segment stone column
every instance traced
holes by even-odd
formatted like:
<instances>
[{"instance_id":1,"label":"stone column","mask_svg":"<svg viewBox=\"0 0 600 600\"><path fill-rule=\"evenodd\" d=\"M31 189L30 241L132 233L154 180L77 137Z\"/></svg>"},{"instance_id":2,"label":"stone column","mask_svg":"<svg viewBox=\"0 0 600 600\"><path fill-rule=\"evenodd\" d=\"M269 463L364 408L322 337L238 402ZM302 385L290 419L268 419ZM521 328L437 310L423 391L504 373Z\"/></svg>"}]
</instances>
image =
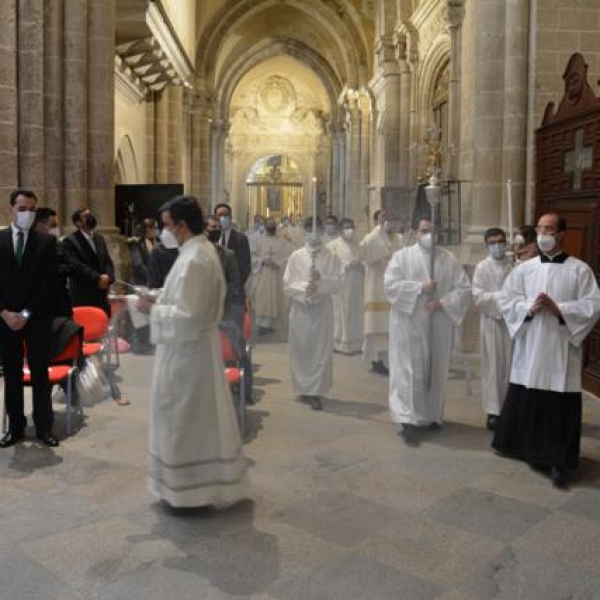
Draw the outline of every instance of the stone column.
<instances>
[{"instance_id":1,"label":"stone column","mask_svg":"<svg viewBox=\"0 0 600 600\"><path fill-rule=\"evenodd\" d=\"M370 166L371 152L371 100L367 93L363 92L359 98L360 120L360 160L359 181L358 186L359 190L359 194L356 200L357 205L353 211L356 227L368 228L368 220L366 207L368 207L369 201Z\"/></svg>"},{"instance_id":2,"label":"stone column","mask_svg":"<svg viewBox=\"0 0 600 600\"><path fill-rule=\"evenodd\" d=\"M5 207L8 203L8 194L18 183L17 144L17 84L16 61L16 0L3 0L0 4L0 72L2 76L0 80L0 206ZM0 222L5 223L7 219L6 212L4 209Z\"/></svg>"},{"instance_id":3,"label":"stone column","mask_svg":"<svg viewBox=\"0 0 600 600\"><path fill-rule=\"evenodd\" d=\"M67 223L70 215L64 213L63 199L64 195L64 144L63 77L64 73L63 62L63 18L64 4L63 0L56 0L46 4L45 13L46 20L44 46L44 121L45 135L44 139L45 183L45 203L58 211L59 223Z\"/></svg>"},{"instance_id":4,"label":"stone column","mask_svg":"<svg viewBox=\"0 0 600 600\"><path fill-rule=\"evenodd\" d=\"M358 94L355 92L349 92L347 96L346 115L347 113L346 130L346 180L345 184L346 190L346 203L348 216L355 220L360 219L360 171L361 167L360 158L361 141L360 130L360 113L358 107Z\"/></svg>"},{"instance_id":5,"label":"stone column","mask_svg":"<svg viewBox=\"0 0 600 600\"><path fill-rule=\"evenodd\" d=\"M115 34L114 27L115 19L114 0L88 0L88 75L89 79L87 155L88 159L88 197L89 205L102 225L112 227L115 219L114 208L114 46Z\"/></svg>"},{"instance_id":6,"label":"stone column","mask_svg":"<svg viewBox=\"0 0 600 600\"><path fill-rule=\"evenodd\" d=\"M461 0L454 0L448 7L448 17L451 42L450 73L448 108L449 115L448 134L448 145L451 150L448 159L448 179L458 179L458 163L460 143L460 124L461 104L460 69L462 58L462 35L461 28L464 17L464 8Z\"/></svg>"},{"instance_id":7,"label":"stone column","mask_svg":"<svg viewBox=\"0 0 600 600\"><path fill-rule=\"evenodd\" d=\"M211 122L210 113L210 98L204 92L196 92L194 96L192 119L192 141L191 168L192 194L197 197L204 212L210 213L210 126Z\"/></svg>"},{"instance_id":8,"label":"stone column","mask_svg":"<svg viewBox=\"0 0 600 600\"><path fill-rule=\"evenodd\" d=\"M167 162L168 166L167 183L182 183L182 125L183 103L183 91L181 86L170 86L167 88L168 110L168 151Z\"/></svg>"},{"instance_id":9,"label":"stone column","mask_svg":"<svg viewBox=\"0 0 600 600\"><path fill-rule=\"evenodd\" d=\"M476 24L477 34L476 51L478 59L476 63L476 82L473 125L473 139L474 161L472 192L471 225L468 242L481 245L481 233L488 226L501 223L503 156L505 47L505 0L480 0L476 8Z\"/></svg>"},{"instance_id":10,"label":"stone column","mask_svg":"<svg viewBox=\"0 0 600 600\"><path fill-rule=\"evenodd\" d=\"M411 82L411 73L407 58L407 44L405 35L397 35L396 40L397 56L400 68L400 98L398 110L399 114L399 186L406 188L411 187L412 183L410 176L410 146L411 142L410 127Z\"/></svg>"},{"instance_id":11,"label":"stone column","mask_svg":"<svg viewBox=\"0 0 600 600\"><path fill-rule=\"evenodd\" d=\"M70 0L68 10L64 10L64 173L64 224L70 224L70 215L77 209L88 205L88 167L87 163L88 141L88 91L89 87L88 72L88 4L87 0ZM111 76L114 70L111 66Z\"/></svg>"},{"instance_id":12,"label":"stone column","mask_svg":"<svg viewBox=\"0 0 600 600\"><path fill-rule=\"evenodd\" d=\"M155 183L168 183L168 150L169 144L168 140L169 130L169 115L168 88L164 88L161 93L156 95L155 110L155 145L154 149L155 155Z\"/></svg>"},{"instance_id":13,"label":"stone column","mask_svg":"<svg viewBox=\"0 0 600 600\"><path fill-rule=\"evenodd\" d=\"M156 138L157 112L156 108L158 99L158 94L152 92L147 95L145 105L146 121L146 142L145 146L146 152L146 183L157 183L156 168Z\"/></svg>"},{"instance_id":14,"label":"stone column","mask_svg":"<svg viewBox=\"0 0 600 600\"><path fill-rule=\"evenodd\" d=\"M227 128L226 122L222 119L217 119L212 122L211 142L211 167L210 171L211 183L211 211L217 203L225 201L224 189L225 153L225 144Z\"/></svg>"},{"instance_id":15,"label":"stone column","mask_svg":"<svg viewBox=\"0 0 600 600\"><path fill-rule=\"evenodd\" d=\"M18 65L17 69L18 85L19 118L18 122L19 174L20 184L36 190L40 195L40 200L44 201L43 195L44 189L44 63L43 59L44 47L44 0L18 0Z\"/></svg>"},{"instance_id":16,"label":"stone column","mask_svg":"<svg viewBox=\"0 0 600 600\"><path fill-rule=\"evenodd\" d=\"M517 0L506 0L505 51L504 114L502 177L503 184L510 178L513 182L513 228L523 224L526 169L528 80L528 22L529 16L528 3ZM508 224L506 193L506 185L503 185L501 224Z\"/></svg>"}]
</instances>

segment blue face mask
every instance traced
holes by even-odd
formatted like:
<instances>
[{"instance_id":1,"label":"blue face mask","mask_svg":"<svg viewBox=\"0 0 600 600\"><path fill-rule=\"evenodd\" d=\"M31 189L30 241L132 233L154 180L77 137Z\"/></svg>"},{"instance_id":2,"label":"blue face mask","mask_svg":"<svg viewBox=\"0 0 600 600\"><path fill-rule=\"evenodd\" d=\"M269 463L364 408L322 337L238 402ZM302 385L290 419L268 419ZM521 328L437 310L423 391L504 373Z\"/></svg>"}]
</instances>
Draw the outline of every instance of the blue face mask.
<instances>
[{"instance_id":1,"label":"blue face mask","mask_svg":"<svg viewBox=\"0 0 600 600\"><path fill-rule=\"evenodd\" d=\"M222 229L229 229L229 228L231 224L231 220L229 216L221 216L220 218L220 222Z\"/></svg>"},{"instance_id":2,"label":"blue face mask","mask_svg":"<svg viewBox=\"0 0 600 600\"><path fill-rule=\"evenodd\" d=\"M505 257L506 245L505 243L493 243L488 246L488 252L490 256L494 259L499 260L503 259Z\"/></svg>"}]
</instances>

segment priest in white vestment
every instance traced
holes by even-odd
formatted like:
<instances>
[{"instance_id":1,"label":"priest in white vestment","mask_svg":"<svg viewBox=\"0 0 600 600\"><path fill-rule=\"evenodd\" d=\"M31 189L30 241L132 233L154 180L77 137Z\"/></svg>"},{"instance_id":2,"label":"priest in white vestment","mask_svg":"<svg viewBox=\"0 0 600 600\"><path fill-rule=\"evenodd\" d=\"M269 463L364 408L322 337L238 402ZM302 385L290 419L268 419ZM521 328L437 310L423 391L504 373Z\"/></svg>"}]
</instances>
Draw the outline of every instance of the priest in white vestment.
<instances>
[{"instance_id":1,"label":"priest in white vestment","mask_svg":"<svg viewBox=\"0 0 600 600\"><path fill-rule=\"evenodd\" d=\"M474 302L480 312L481 379L483 410L487 416L486 425L489 430L494 430L508 389L512 350L512 340L497 303L504 283L512 268L512 260L506 253L506 234L501 228L489 228L484 234L484 239L489 256L477 265L474 272L472 292Z\"/></svg>"},{"instance_id":2,"label":"priest in white vestment","mask_svg":"<svg viewBox=\"0 0 600 600\"><path fill-rule=\"evenodd\" d=\"M180 247L179 255L166 280L163 292L155 303L148 299L141 299L138 304L140 310L150 313L152 341L157 345L151 388L149 452L150 456L149 489L156 496L174 507L190 507L231 504L247 496L247 463L242 451L242 444L230 390L224 374L218 325L221 318L226 287L220 260L214 247L201 233L203 229L202 213L195 198L179 196L166 203L160 211L164 227L162 235L175 238Z\"/></svg>"},{"instance_id":3,"label":"priest in white vestment","mask_svg":"<svg viewBox=\"0 0 600 600\"><path fill-rule=\"evenodd\" d=\"M253 256L253 277L252 304L255 322L260 332L270 331L277 328L281 318L284 314L286 304L283 289L283 275L287 260L292 250L291 244L277 234L277 226L274 219L270 218L267 221L267 235L257 240Z\"/></svg>"},{"instance_id":4,"label":"priest in white vestment","mask_svg":"<svg viewBox=\"0 0 600 600\"><path fill-rule=\"evenodd\" d=\"M566 228L566 220L553 213L542 215L538 222L538 245L542 255L524 262L514 269L504 284L500 307L514 342L510 384L492 446L500 452L523 460L536 467L549 469L553 483L560 488L568 482L568 470L576 469L579 461L582 409L582 344L600 316L600 293L594 273L583 261L568 255L562 249Z\"/></svg>"},{"instance_id":5,"label":"priest in white vestment","mask_svg":"<svg viewBox=\"0 0 600 600\"><path fill-rule=\"evenodd\" d=\"M403 434L407 442L413 440L417 427L427 426L436 429L442 425L444 410L444 389L449 370L455 330L465 317L470 302L471 285L462 267L450 252L442 248L436 248L433 279L430 270L432 247L432 223L428 220L421 220L415 232L416 244L402 249L394 254L385 272L385 293L391 305L390 326L390 388L389 407L392 422L403 424Z\"/></svg>"},{"instance_id":6,"label":"priest in white vestment","mask_svg":"<svg viewBox=\"0 0 600 600\"><path fill-rule=\"evenodd\" d=\"M344 279L341 292L333 297L334 309L334 350L347 354L353 354L361 351L364 340L364 295L365 273L364 265L361 259L361 248L355 237L354 220L345 218L340 221L341 235L326 246L340 259Z\"/></svg>"},{"instance_id":7,"label":"priest in white vestment","mask_svg":"<svg viewBox=\"0 0 600 600\"><path fill-rule=\"evenodd\" d=\"M401 247L401 236L395 232L383 209L374 212L375 228L364 237L361 243L361 255L366 266L365 281L364 314L364 336L363 353L365 360L370 361L374 372L388 374L388 336L390 307L384 292L384 274L388 263L393 254Z\"/></svg>"},{"instance_id":8,"label":"priest in white vestment","mask_svg":"<svg viewBox=\"0 0 600 600\"><path fill-rule=\"evenodd\" d=\"M309 238L305 246L293 253L288 260L284 276L284 288L291 301L289 325L289 340L291 381L294 392L299 395L316 410L322 409L322 396L332 387L333 339L333 309L332 296L342 289L342 278L340 261L332 252L322 245L318 236ZM311 234L312 219L308 218L304 224L307 235Z\"/></svg>"}]
</instances>

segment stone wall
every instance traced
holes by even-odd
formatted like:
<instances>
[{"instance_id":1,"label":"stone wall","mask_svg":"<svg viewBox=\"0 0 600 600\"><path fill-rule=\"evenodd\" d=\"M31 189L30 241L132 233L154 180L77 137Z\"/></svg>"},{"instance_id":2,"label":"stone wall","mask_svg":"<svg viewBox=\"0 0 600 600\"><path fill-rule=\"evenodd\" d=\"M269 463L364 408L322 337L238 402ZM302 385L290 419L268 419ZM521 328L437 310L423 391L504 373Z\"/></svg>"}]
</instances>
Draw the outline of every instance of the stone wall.
<instances>
[{"instance_id":1,"label":"stone wall","mask_svg":"<svg viewBox=\"0 0 600 600\"><path fill-rule=\"evenodd\" d=\"M600 77L600 0L538 0L537 23L537 30L535 118L536 127L540 125L548 102L559 102L565 92L562 76L571 55L575 52L581 52L589 66L589 81L594 91L598 92L597 82Z\"/></svg>"}]
</instances>

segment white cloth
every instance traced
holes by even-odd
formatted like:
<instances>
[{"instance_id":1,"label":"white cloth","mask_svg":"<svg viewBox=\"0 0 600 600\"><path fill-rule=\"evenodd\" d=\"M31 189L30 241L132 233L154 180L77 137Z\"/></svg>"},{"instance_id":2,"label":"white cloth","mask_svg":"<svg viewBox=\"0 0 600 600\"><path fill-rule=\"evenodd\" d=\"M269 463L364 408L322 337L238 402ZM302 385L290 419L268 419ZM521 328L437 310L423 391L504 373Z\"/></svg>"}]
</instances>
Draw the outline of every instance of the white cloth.
<instances>
[{"instance_id":1,"label":"white cloth","mask_svg":"<svg viewBox=\"0 0 600 600\"><path fill-rule=\"evenodd\" d=\"M133 327L136 329L146 326L150 324L150 316L140 312L137 308L137 304L140 298L140 296L136 294L131 294L126 296L125 297L129 313L132 323Z\"/></svg>"},{"instance_id":2,"label":"white cloth","mask_svg":"<svg viewBox=\"0 0 600 600\"><path fill-rule=\"evenodd\" d=\"M437 282L436 298L442 303L443 310L437 311L432 318L425 308L425 303L431 296L422 292L422 282L430 278L430 253L417 244L395 253L385 272L385 291L391 305L390 328L390 414L393 422L420 425L443 422L444 388L449 369L455 328L461 324L469 306L471 287L466 274L454 256L445 249L438 248L436 252L434 277Z\"/></svg>"},{"instance_id":3,"label":"white cloth","mask_svg":"<svg viewBox=\"0 0 600 600\"><path fill-rule=\"evenodd\" d=\"M150 491L173 506L182 507L228 504L245 497L247 464L242 452L241 440L229 386L225 378L218 327L221 316L226 286L220 261L216 250L204 236L196 236L181 246L179 255L166 280L164 289L151 312L151 339L157 345L151 391L149 452L150 456L149 485Z\"/></svg>"},{"instance_id":4,"label":"white cloth","mask_svg":"<svg viewBox=\"0 0 600 600\"><path fill-rule=\"evenodd\" d=\"M283 275L287 259L291 253L292 249L291 245L285 240L276 236L265 236L259 238L256 242L253 258L253 274L252 305L257 324L266 327L275 327L278 319L285 312L285 300L283 290ZM270 260L277 264L277 269L264 263Z\"/></svg>"},{"instance_id":5,"label":"white cloth","mask_svg":"<svg viewBox=\"0 0 600 600\"><path fill-rule=\"evenodd\" d=\"M390 307L384 292L384 274L388 263L393 254L401 247L402 237L396 234L388 235L379 224L360 242L362 257L366 265L365 282L364 313L364 347L363 352L365 360L372 361L382 360L387 363L389 318Z\"/></svg>"},{"instance_id":6,"label":"white cloth","mask_svg":"<svg viewBox=\"0 0 600 600\"><path fill-rule=\"evenodd\" d=\"M333 316L332 295L341 291L342 281L341 266L338 258L322 245L318 249L315 266L321 277L316 292L308 297L306 290L308 285L312 261L310 248L306 246L293 252L288 261L284 275L284 290L291 300L289 334L290 365L292 386L295 394L321 396L332 387L333 337Z\"/></svg>"},{"instance_id":7,"label":"white cloth","mask_svg":"<svg viewBox=\"0 0 600 600\"><path fill-rule=\"evenodd\" d=\"M491 415L500 415L508 387L512 353L512 340L499 309L498 300L502 292L502 287L512 268L510 259L506 258L499 260L489 257L479 263L474 271L472 292L474 303L480 311L480 323L482 402L484 413Z\"/></svg>"},{"instance_id":8,"label":"white cloth","mask_svg":"<svg viewBox=\"0 0 600 600\"><path fill-rule=\"evenodd\" d=\"M326 246L339 258L344 276L342 291L333 297L334 319L334 350L349 354L361 351L364 339L364 300L365 270L361 258L361 250L357 241L347 240L340 236Z\"/></svg>"},{"instance_id":9,"label":"white cloth","mask_svg":"<svg viewBox=\"0 0 600 600\"><path fill-rule=\"evenodd\" d=\"M515 342L510 377L510 382L534 389L561 392L581 392L582 342L591 330L600 315L600 293L594 274L588 265L571 256L562 264L541 262L540 257L535 257L517 266L505 281L499 304L510 333ZM537 296L542 292L551 297L559 307L565 324L561 325L558 318L545 310L538 313L530 320L525 320Z\"/></svg>"}]
</instances>

